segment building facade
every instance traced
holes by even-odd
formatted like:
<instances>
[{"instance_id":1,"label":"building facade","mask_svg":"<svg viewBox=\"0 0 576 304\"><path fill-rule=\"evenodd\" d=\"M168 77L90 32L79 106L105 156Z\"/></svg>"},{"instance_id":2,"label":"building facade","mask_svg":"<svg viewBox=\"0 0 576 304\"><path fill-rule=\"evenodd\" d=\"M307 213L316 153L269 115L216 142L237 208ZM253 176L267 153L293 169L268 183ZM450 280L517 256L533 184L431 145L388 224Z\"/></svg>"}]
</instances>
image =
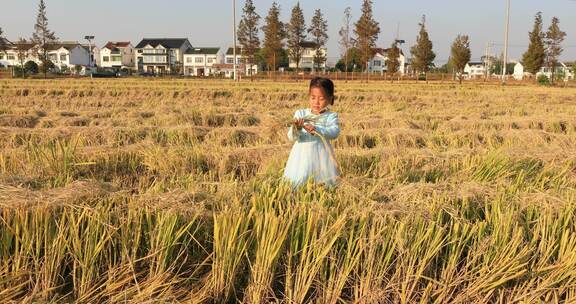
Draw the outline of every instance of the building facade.
<instances>
[{"instance_id":1,"label":"building facade","mask_svg":"<svg viewBox=\"0 0 576 304\"><path fill-rule=\"evenodd\" d=\"M184 54L193 47L187 38L171 38L151 39L145 38L135 48L135 58L136 68L138 72L143 72L155 74L165 74L169 73L178 74L183 74L183 68Z\"/></svg>"},{"instance_id":2,"label":"building facade","mask_svg":"<svg viewBox=\"0 0 576 304\"><path fill-rule=\"evenodd\" d=\"M192 48L186 51L184 55L184 74L188 76L195 76L199 77L206 76L212 76L215 72L215 65L222 63L223 59L223 55L218 47L210 47L206 48Z\"/></svg>"},{"instance_id":3,"label":"building facade","mask_svg":"<svg viewBox=\"0 0 576 304\"><path fill-rule=\"evenodd\" d=\"M108 42L100 51L100 56L99 54L100 62L100 67L105 68L111 68L115 69L130 68L130 69L134 67L134 62L135 58L134 53L134 48L130 42Z\"/></svg>"},{"instance_id":4,"label":"building facade","mask_svg":"<svg viewBox=\"0 0 576 304\"><path fill-rule=\"evenodd\" d=\"M375 55L372 58L368 63L368 71L374 73L384 73L388 71L386 62L389 60L388 55L390 49L377 48L373 51ZM406 72L406 58L401 49L400 54L398 59L399 61L399 65L398 72L403 76Z\"/></svg>"},{"instance_id":5,"label":"building facade","mask_svg":"<svg viewBox=\"0 0 576 304\"><path fill-rule=\"evenodd\" d=\"M292 58L289 59L289 67L294 68L298 67L300 69L315 71L317 67L314 63L314 59L319 51L325 59L327 54L327 50L324 46L318 50L317 45L315 42L306 41L299 44L303 49L302 57L301 57L298 66ZM326 70L326 62L324 61L319 67L320 70Z\"/></svg>"}]
</instances>

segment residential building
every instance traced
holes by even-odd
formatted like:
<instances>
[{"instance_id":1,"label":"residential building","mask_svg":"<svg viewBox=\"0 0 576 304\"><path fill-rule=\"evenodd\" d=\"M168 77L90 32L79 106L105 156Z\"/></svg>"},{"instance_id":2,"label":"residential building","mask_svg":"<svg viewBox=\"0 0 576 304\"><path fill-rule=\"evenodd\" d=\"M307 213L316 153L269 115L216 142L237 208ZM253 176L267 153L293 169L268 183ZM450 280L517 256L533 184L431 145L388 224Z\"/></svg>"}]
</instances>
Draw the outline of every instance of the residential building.
<instances>
[{"instance_id":1,"label":"residential building","mask_svg":"<svg viewBox=\"0 0 576 304\"><path fill-rule=\"evenodd\" d=\"M513 75L512 75L515 80L523 80L523 78L527 76L528 75L525 75L530 73L525 73L524 68L524 67L521 62L516 62L514 66L514 70Z\"/></svg>"},{"instance_id":2,"label":"residential building","mask_svg":"<svg viewBox=\"0 0 576 304\"><path fill-rule=\"evenodd\" d=\"M376 48L372 51L375 55L372 58L368 63L368 71L374 73L385 73L388 69L386 63L389 60L388 55L390 48L386 49L382 48ZM406 71L406 59L404 54L402 50L400 50L399 63L399 70L398 72L402 75L404 75Z\"/></svg>"},{"instance_id":3,"label":"residential building","mask_svg":"<svg viewBox=\"0 0 576 304\"><path fill-rule=\"evenodd\" d=\"M130 42L108 42L100 51L100 62L99 66L103 68L112 68L116 69L129 68L133 68L135 59L134 52L134 48Z\"/></svg>"},{"instance_id":4,"label":"residential building","mask_svg":"<svg viewBox=\"0 0 576 304\"><path fill-rule=\"evenodd\" d=\"M214 74L215 70L214 65L221 63L223 61L223 57L219 47L209 47L205 48L194 48L188 49L184 55L184 74L190 76L210 76Z\"/></svg>"},{"instance_id":5,"label":"residential building","mask_svg":"<svg viewBox=\"0 0 576 304\"><path fill-rule=\"evenodd\" d=\"M182 70L185 52L193 47L187 38L170 38L152 39L144 38L135 48L135 61L138 72L145 72L157 74L173 73L182 74Z\"/></svg>"},{"instance_id":6,"label":"residential building","mask_svg":"<svg viewBox=\"0 0 576 304\"><path fill-rule=\"evenodd\" d=\"M561 62L560 61L554 70L555 79L561 79L565 81L572 80L574 80L574 72L575 72L572 68ZM541 68L539 72L536 75L536 77L540 77L541 75L545 75L546 77L551 78L552 76L552 68L547 66Z\"/></svg>"},{"instance_id":7,"label":"residential building","mask_svg":"<svg viewBox=\"0 0 576 304\"><path fill-rule=\"evenodd\" d=\"M242 49L237 47L236 52L236 59L237 69L239 76L248 76L257 74L259 71L258 65L254 63L252 64L247 64L248 59L246 55L242 55ZM214 70L218 73L222 74L228 78L233 78L234 76L233 70L234 66L234 48L229 48L224 56L224 63L214 65Z\"/></svg>"},{"instance_id":8,"label":"residential building","mask_svg":"<svg viewBox=\"0 0 576 304\"><path fill-rule=\"evenodd\" d=\"M317 43L309 41L305 41L300 44L303 49L302 56L298 65L298 68L306 70L313 70L317 69L314 63L314 59L318 50L325 57L327 53L327 48L323 47L317 50ZM289 68L297 68L296 60L295 62L291 57L289 60ZM323 70L327 67L325 62L320 65L320 69Z\"/></svg>"},{"instance_id":9,"label":"residential building","mask_svg":"<svg viewBox=\"0 0 576 304\"><path fill-rule=\"evenodd\" d=\"M467 79L478 79L485 78L487 70L486 69L486 63L482 61L472 61L467 63L464 69L464 77Z\"/></svg>"}]
</instances>

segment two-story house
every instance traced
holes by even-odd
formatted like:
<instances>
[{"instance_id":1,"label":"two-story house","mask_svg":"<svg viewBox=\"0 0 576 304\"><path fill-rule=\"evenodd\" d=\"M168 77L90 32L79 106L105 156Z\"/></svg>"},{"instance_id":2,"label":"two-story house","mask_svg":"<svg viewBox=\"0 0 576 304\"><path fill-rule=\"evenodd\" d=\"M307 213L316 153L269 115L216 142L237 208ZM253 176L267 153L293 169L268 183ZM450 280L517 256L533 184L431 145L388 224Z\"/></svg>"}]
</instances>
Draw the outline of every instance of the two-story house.
<instances>
[{"instance_id":1,"label":"two-story house","mask_svg":"<svg viewBox=\"0 0 576 304\"><path fill-rule=\"evenodd\" d=\"M248 65L248 57L242 54L242 49L237 47L236 52L236 57L237 71L240 76L248 76L257 74L259 71L258 65L254 63ZM228 78L233 78L234 76L233 70L234 66L234 48L228 48L228 49L224 56L224 62L214 66L215 71L222 74Z\"/></svg>"},{"instance_id":2,"label":"two-story house","mask_svg":"<svg viewBox=\"0 0 576 304\"><path fill-rule=\"evenodd\" d=\"M575 79L575 72L572 68L561 62L559 62L554 69L554 77L555 79L559 79L564 81L573 80ZM536 73L536 77L540 77L542 74L550 79L552 76L553 69L549 66L545 66L540 69L540 71Z\"/></svg>"},{"instance_id":3,"label":"two-story house","mask_svg":"<svg viewBox=\"0 0 576 304\"><path fill-rule=\"evenodd\" d=\"M174 39L170 38L156 39L152 39L144 38L135 48L135 61L138 72L145 72L157 74L174 73L182 74L184 55L187 50L193 47L187 38L178 38Z\"/></svg>"},{"instance_id":4,"label":"two-story house","mask_svg":"<svg viewBox=\"0 0 576 304\"><path fill-rule=\"evenodd\" d=\"M108 42L100 51L100 67L105 68L112 68L116 69L129 68L133 68L135 59L134 52L134 48L130 42Z\"/></svg>"},{"instance_id":5,"label":"two-story house","mask_svg":"<svg viewBox=\"0 0 576 304\"><path fill-rule=\"evenodd\" d=\"M373 51L374 55L371 59L368 64L368 71L374 73L384 73L388 71L386 62L389 60L388 55L390 49L379 48L375 48ZM405 74L407 66L406 58L402 50L400 48L400 54L398 59L399 61L399 66L398 71L401 75Z\"/></svg>"},{"instance_id":6,"label":"two-story house","mask_svg":"<svg viewBox=\"0 0 576 304\"><path fill-rule=\"evenodd\" d=\"M316 42L307 41L303 41L300 45L303 49L302 55L298 64L298 68L306 70L310 70L314 71L316 69L316 65L314 63L314 59L316 56L317 52L321 52L321 53L325 58L327 53L327 49L323 47L318 50ZM297 68L296 60L295 62L291 57L289 60L289 68ZM326 68L326 63L324 62L320 65L320 69L323 70Z\"/></svg>"},{"instance_id":7,"label":"two-story house","mask_svg":"<svg viewBox=\"0 0 576 304\"><path fill-rule=\"evenodd\" d=\"M184 74L190 76L211 76L215 71L214 65L221 63L222 59L222 55L219 47L208 47L206 48L192 48L186 51L184 55Z\"/></svg>"},{"instance_id":8,"label":"two-story house","mask_svg":"<svg viewBox=\"0 0 576 304\"><path fill-rule=\"evenodd\" d=\"M85 67L97 65L97 55L99 51L98 47L79 44L78 42L72 41L67 42L57 43L47 47L48 53L48 59L55 65L57 69L63 72L69 71L73 68L77 66Z\"/></svg>"},{"instance_id":9,"label":"two-story house","mask_svg":"<svg viewBox=\"0 0 576 304\"><path fill-rule=\"evenodd\" d=\"M464 69L464 77L468 79L480 79L486 77L487 70L486 69L486 63L481 61L472 61L467 63Z\"/></svg>"}]
</instances>

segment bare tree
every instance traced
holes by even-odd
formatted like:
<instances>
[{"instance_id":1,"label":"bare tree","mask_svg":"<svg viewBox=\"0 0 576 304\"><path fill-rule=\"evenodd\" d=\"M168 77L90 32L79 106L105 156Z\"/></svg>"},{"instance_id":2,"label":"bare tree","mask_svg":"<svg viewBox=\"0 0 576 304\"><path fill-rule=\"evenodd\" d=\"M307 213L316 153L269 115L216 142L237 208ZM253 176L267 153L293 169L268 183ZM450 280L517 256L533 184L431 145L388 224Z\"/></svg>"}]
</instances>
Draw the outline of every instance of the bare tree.
<instances>
[{"instance_id":1,"label":"bare tree","mask_svg":"<svg viewBox=\"0 0 576 304\"><path fill-rule=\"evenodd\" d=\"M339 31L340 39L339 43L341 48L342 53L341 57L344 58L345 69L347 73L349 69L348 63L349 65L349 51L354 45L354 40L352 36L351 27L352 21L351 8L347 7L344 12L344 20L343 18L344 23L342 27Z\"/></svg>"}]
</instances>

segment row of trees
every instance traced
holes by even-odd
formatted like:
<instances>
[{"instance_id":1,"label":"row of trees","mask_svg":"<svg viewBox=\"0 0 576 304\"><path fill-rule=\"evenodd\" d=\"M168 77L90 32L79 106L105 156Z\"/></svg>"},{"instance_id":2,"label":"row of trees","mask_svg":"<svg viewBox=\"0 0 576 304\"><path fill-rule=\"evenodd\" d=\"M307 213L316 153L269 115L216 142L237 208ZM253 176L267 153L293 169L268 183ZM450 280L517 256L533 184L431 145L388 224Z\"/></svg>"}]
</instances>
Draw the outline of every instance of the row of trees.
<instances>
[{"instance_id":1,"label":"row of trees","mask_svg":"<svg viewBox=\"0 0 576 304\"><path fill-rule=\"evenodd\" d=\"M530 42L528 49L523 55L522 62L526 71L535 75L544 66L550 67L552 75L551 80L553 83L555 76L556 68L559 62L558 59L563 51L562 44L567 34L561 30L559 26L560 21L557 17L553 17L551 24L547 32L543 32L543 24L542 13L538 12L535 17L534 28L529 34ZM452 45L449 64L456 72L461 82L466 64L470 61L471 56L469 36L465 35L458 35ZM497 73L501 71L503 63L502 60L494 66ZM511 72L513 67L506 69ZM489 61L489 58L484 59Z\"/></svg>"},{"instance_id":2,"label":"row of trees","mask_svg":"<svg viewBox=\"0 0 576 304\"><path fill-rule=\"evenodd\" d=\"M287 54L289 58L295 62L297 71L300 67L300 62L303 55L304 49L303 45L305 41L311 40L316 51L313 61L316 68L320 68L326 61L326 55L323 51L328 40L328 25L320 9L315 10L314 16L312 17L310 26L307 28L303 10L298 2L292 9L290 21L286 24L280 20L280 7L277 2L273 2L264 21L266 22L261 28L259 24L261 17L257 12L252 0L246 0L243 9L243 13L238 28L238 42L241 46L243 55L247 57L247 63L252 64L257 63L259 55L263 60L269 70L276 70L282 57L285 55L284 47L287 43L288 50ZM261 29L264 34L264 39L261 50L259 34Z\"/></svg>"},{"instance_id":3,"label":"row of trees","mask_svg":"<svg viewBox=\"0 0 576 304\"><path fill-rule=\"evenodd\" d=\"M40 69L46 77L48 71L54 66L48 57L49 47L57 43L58 39L55 34L55 32L50 30L48 24L48 19L46 13L46 5L44 0L40 0L36 22L34 26L34 31L29 41L20 37L16 44L16 48L18 59L20 62L20 73L24 78L26 73L34 73L38 72L38 66L32 62L25 62L28 56L30 49L30 45L34 46L31 50L35 53L37 57L41 62ZM4 43L2 28L0 28L0 43ZM8 46L6 45L0 45L0 49L5 52Z\"/></svg>"}]
</instances>

